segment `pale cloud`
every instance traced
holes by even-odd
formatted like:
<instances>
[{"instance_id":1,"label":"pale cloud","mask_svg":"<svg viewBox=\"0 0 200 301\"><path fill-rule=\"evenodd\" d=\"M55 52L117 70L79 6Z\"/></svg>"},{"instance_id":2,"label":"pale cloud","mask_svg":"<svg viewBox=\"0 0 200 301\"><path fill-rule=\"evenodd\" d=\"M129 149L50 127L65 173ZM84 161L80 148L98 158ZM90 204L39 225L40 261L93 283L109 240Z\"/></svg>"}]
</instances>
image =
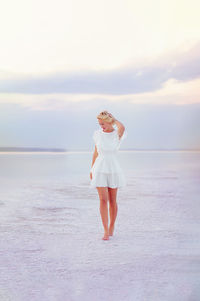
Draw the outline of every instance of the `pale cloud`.
<instances>
[{"instance_id":1,"label":"pale cloud","mask_svg":"<svg viewBox=\"0 0 200 301\"><path fill-rule=\"evenodd\" d=\"M1 93L0 96L0 104L9 104L7 103L19 105L28 109L33 110L39 111L52 110L75 109L81 104L84 103L91 103L93 99L99 100L97 99L102 97L100 95L84 94L64 94L60 93L44 94L25 94L17 93L19 94L11 93Z\"/></svg>"},{"instance_id":2,"label":"pale cloud","mask_svg":"<svg viewBox=\"0 0 200 301\"><path fill-rule=\"evenodd\" d=\"M37 94L62 93L107 94L126 94L141 93L153 91L160 89L165 82L172 78L177 80L188 81L200 77L200 41L192 48L186 51L181 50L180 52L166 54L155 59L154 60L146 61L140 64L139 63L122 66L114 70L95 71L91 70L67 72L59 72L45 73L39 76L31 75L22 76L20 73L18 78L16 76L9 78L0 81L0 89L1 93L18 93Z\"/></svg>"},{"instance_id":3,"label":"pale cloud","mask_svg":"<svg viewBox=\"0 0 200 301\"><path fill-rule=\"evenodd\" d=\"M29 94L18 94L10 93L0 94L0 103L8 103L17 104L30 110L37 111L50 111L75 110L81 106L83 110L87 110L90 108L94 108L99 102L103 106L117 104L136 104L140 105L145 104L153 104L164 105L168 104L175 105L179 105L196 104L200 103L200 79L184 82L172 79L169 79L163 86L162 88L152 92L123 95L117 95L79 94L35 94L37 95Z\"/></svg>"},{"instance_id":4,"label":"pale cloud","mask_svg":"<svg viewBox=\"0 0 200 301\"><path fill-rule=\"evenodd\" d=\"M2 3L0 14L0 26L1 46L0 67L6 72L18 72L24 74L42 74L46 72L54 72L86 70L110 70L137 60L155 57L159 55L179 48L192 47L200 38L199 28L200 24L199 14L200 4L199 0L171 0L165 1L155 0L147 1L125 0L121 1L111 0L72 0L43 1L37 0L7 0Z\"/></svg>"},{"instance_id":5,"label":"pale cloud","mask_svg":"<svg viewBox=\"0 0 200 301\"><path fill-rule=\"evenodd\" d=\"M164 104L168 103L178 105L196 103L200 103L200 61L199 57L200 49L200 43L198 43L191 49L183 49L176 53L171 53L158 57L157 60L146 61L142 63L123 67L112 71L105 70L104 72L94 72L90 71L55 74L46 74L38 76L24 77L20 74L18 79L15 74L12 78L1 80L0 87L1 91L10 92L0 94L0 102L17 103L33 110L50 110L75 109L80 102L85 102L88 106L92 106L99 101L104 102L115 102L126 101L137 104L154 103Z\"/></svg>"},{"instance_id":6,"label":"pale cloud","mask_svg":"<svg viewBox=\"0 0 200 301\"><path fill-rule=\"evenodd\" d=\"M198 77L198 79L186 82L182 82L174 79L169 79L163 86L163 88L153 92L136 94L129 96L128 97L131 103L138 104L155 104L164 105L168 104L179 105L183 105L196 104L200 103L200 80Z\"/></svg>"}]
</instances>

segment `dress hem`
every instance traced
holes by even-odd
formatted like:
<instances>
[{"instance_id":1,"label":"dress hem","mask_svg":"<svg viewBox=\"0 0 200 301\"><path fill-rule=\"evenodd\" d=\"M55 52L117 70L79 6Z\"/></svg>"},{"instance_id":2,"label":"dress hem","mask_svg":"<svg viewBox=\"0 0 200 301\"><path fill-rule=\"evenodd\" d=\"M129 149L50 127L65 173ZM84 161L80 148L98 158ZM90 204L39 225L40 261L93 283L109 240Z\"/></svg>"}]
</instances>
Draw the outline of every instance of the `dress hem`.
<instances>
[{"instance_id":1,"label":"dress hem","mask_svg":"<svg viewBox=\"0 0 200 301\"><path fill-rule=\"evenodd\" d=\"M128 186L126 185L116 186L112 186L104 185L106 186L100 185L102 186L91 185L90 183L90 188L104 187L113 188L122 188Z\"/></svg>"}]
</instances>

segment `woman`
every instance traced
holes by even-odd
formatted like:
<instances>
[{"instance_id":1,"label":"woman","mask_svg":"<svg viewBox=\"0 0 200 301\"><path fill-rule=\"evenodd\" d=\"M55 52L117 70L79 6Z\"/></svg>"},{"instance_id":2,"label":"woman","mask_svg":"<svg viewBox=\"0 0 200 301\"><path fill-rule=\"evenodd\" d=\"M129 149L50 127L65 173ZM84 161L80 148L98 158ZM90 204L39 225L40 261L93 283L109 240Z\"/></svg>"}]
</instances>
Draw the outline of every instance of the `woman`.
<instances>
[{"instance_id":1,"label":"woman","mask_svg":"<svg viewBox=\"0 0 200 301\"><path fill-rule=\"evenodd\" d=\"M102 111L97 117L101 129L95 130L93 137L95 144L95 149L93 154L92 163L92 167L90 173L90 177L91 181L90 183L91 187L96 187L99 195L100 203L100 212L103 225L104 229L104 236L101 238L108 241L109 237L113 235L115 222L117 215L118 208L116 199L117 197L117 189L120 187L126 186L126 181L124 175L120 166L118 162L117 155L118 150L120 146L122 140L125 136L125 128L123 124L113 117L113 115L106 111ZM108 227L108 200L109 202L109 207L110 223ZM114 123L117 127L117 129L113 127Z\"/></svg>"}]
</instances>

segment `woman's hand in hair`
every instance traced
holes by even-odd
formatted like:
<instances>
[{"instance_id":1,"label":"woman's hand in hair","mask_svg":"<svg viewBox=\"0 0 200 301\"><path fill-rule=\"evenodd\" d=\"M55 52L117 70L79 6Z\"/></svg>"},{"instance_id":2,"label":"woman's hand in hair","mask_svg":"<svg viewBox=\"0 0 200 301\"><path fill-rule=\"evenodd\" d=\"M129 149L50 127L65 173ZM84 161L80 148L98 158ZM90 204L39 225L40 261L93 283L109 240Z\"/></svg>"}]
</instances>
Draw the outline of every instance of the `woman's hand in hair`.
<instances>
[{"instance_id":1,"label":"woman's hand in hair","mask_svg":"<svg viewBox=\"0 0 200 301\"><path fill-rule=\"evenodd\" d=\"M109 112L109 117L111 117L114 123L116 121L115 117L110 113Z\"/></svg>"}]
</instances>

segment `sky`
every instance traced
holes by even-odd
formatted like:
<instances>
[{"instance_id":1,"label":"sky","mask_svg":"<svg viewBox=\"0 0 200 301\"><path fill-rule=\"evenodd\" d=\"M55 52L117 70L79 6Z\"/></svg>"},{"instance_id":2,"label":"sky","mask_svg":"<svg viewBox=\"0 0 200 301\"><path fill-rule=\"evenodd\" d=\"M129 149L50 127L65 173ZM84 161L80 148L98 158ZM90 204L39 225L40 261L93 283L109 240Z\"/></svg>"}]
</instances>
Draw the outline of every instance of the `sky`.
<instances>
[{"instance_id":1,"label":"sky","mask_svg":"<svg viewBox=\"0 0 200 301\"><path fill-rule=\"evenodd\" d=\"M200 149L200 21L199 16L200 2L196 0L187 1L183 0L152 0L146 1L114 0L75 0L71 1L65 0L21 0L15 1L7 0L1 5L0 18L0 34L1 38L0 57L0 147L25 147L64 148L70 150L94 150L92 134L99 126L96 116L103 110L109 110L116 119L123 123L126 129L127 137L123 142L122 149L149 149L172 149L176 148L189 149Z\"/></svg>"}]
</instances>

